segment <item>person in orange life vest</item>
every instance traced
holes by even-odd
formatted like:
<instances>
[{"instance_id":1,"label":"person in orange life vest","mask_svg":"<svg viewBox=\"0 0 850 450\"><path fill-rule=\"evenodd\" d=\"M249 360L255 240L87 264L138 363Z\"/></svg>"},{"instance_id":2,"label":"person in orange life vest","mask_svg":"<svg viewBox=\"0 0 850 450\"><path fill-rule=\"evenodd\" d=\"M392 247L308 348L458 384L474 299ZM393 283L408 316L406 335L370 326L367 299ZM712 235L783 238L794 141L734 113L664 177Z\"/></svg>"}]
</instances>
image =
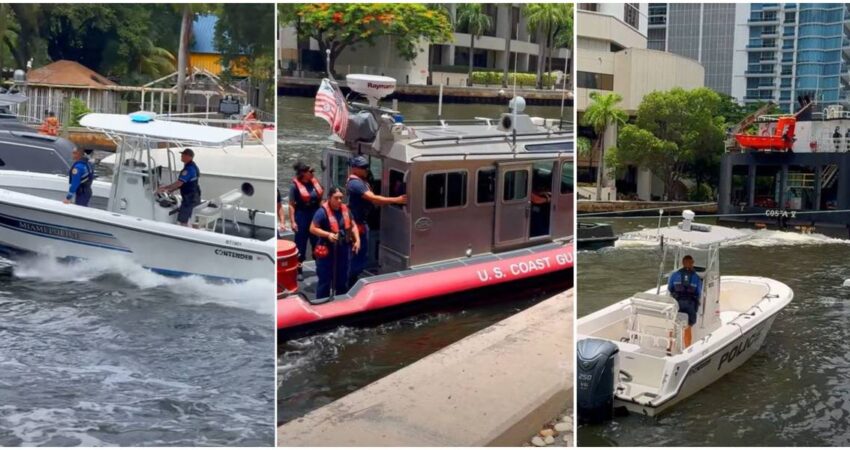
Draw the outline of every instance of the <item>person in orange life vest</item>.
<instances>
[{"instance_id":1,"label":"person in orange life vest","mask_svg":"<svg viewBox=\"0 0 850 450\"><path fill-rule=\"evenodd\" d=\"M46 111L46 116L45 120L39 129L39 133L54 136L58 136L59 132L59 127L60 125L58 119L52 111Z\"/></svg>"},{"instance_id":2,"label":"person in orange life vest","mask_svg":"<svg viewBox=\"0 0 850 450\"><path fill-rule=\"evenodd\" d=\"M328 200L316 211L309 228L309 232L320 239L314 249L314 254L318 279L316 295L319 299L346 293L348 289L348 274L351 251L355 253L360 250L361 241L357 227L347 206L343 204L343 193L339 187L332 187L328 192Z\"/></svg>"},{"instance_id":3,"label":"person in orange life vest","mask_svg":"<svg viewBox=\"0 0 850 450\"><path fill-rule=\"evenodd\" d=\"M306 258L308 241L311 248L315 249L317 237L310 233L310 224L316 212L320 207L324 190L314 175L313 168L300 161L293 165L293 169L296 174L292 181L289 193L289 216L291 226L295 235L295 241L299 254L299 262L303 263ZM299 267L299 281L302 277L302 271Z\"/></svg>"},{"instance_id":4,"label":"person in orange life vest","mask_svg":"<svg viewBox=\"0 0 850 450\"><path fill-rule=\"evenodd\" d=\"M263 135L263 125L258 121L255 110L251 110L244 118L245 125L245 129L255 138L262 139Z\"/></svg>"},{"instance_id":5,"label":"person in orange life vest","mask_svg":"<svg viewBox=\"0 0 850 450\"><path fill-rule=\"evenodd\" d=\"M357 225L360 235L361 247L352 257L350 273L350 285L354 284L368 263L368 226L366 222L369 212L373 206L379 207L384 205L397 204L402 205L407 203L407 194L394 197L384 197L373 192L367 180L369 164L368 160L363 156L357 156L350 161L350 173L346 188L349 198L349 204L353 218Z\"/></svg>"}]
</instances>

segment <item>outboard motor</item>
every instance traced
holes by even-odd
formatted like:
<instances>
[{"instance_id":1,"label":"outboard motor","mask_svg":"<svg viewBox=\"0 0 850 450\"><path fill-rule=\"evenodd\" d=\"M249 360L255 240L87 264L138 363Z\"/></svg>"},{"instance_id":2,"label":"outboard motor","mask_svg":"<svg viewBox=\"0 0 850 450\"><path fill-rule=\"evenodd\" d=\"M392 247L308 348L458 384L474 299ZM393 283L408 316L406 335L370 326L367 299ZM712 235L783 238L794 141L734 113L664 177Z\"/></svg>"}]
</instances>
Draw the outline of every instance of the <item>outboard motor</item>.
<instances>
[{"instance_id":1,"label":"outboard motor","mask_svg":"<svg viewBox=\"0 0 850 450\"><path fill-rule=\"evenodd\" d=\"M619 373L618 347L615 343L605 340L589 338L577 342L577 395L578 419L580 423L599 423L612 419L614 411L614 395Z\"/></svg>"}]
</instances>

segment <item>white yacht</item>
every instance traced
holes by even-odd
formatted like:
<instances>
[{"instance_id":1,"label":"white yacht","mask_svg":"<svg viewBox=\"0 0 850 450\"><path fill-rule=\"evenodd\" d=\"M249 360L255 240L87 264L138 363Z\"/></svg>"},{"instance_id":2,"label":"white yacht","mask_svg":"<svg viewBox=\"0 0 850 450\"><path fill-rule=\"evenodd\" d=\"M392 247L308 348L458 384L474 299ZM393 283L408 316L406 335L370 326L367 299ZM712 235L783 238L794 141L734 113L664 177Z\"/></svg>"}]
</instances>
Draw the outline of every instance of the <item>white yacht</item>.
<instances>
[{"instance_id":1,"label":"white yacht","mask_svg":"<svg viewBox=\"0 0 850 450\"><path fill-rule=\"evenodd\" d=\"M659 414L739 367L760 349L777 314L793 300L793 291L786 285L773 279L751 276L720 276L720 247L732 237L726 228L692 223L693 212L685 211L681 225L656 229L663 248L657 286L634 295L579 319L577 327L577 383L579 420L583 422L600 422L611 418L615 408L624 407L630 411L651 416ZM686 346L683 332L687 326L687 315L679 313L677 302L668 293L663 276L678 268L684 255L691 255L703 284L697 322L692 328L692 345ZM670 255L673 267L666 267Z\"/></svg>"}]
</instances>

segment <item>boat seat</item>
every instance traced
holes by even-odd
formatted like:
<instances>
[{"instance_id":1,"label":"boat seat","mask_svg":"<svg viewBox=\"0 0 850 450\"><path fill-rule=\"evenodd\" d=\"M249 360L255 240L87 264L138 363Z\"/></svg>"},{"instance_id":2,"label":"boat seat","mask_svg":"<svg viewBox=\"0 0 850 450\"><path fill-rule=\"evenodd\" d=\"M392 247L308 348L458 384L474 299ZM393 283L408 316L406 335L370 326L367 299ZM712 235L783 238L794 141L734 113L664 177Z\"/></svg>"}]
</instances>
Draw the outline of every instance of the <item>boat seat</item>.
<instances>
[{"instance_id":1,"label":"boat seat","mask_svg":"<svg viewBox=\"0 0 850 450\"><path fill-rule=\"evenodd\" d=\"M628 320L627 336L630 343L637 344L644 353L663 356L680 352L682 348L683 330L687 323L687 315L679 313L678 303L670 296L640 292L630 297L631 314Z\"/></svg>"}]
</instances>

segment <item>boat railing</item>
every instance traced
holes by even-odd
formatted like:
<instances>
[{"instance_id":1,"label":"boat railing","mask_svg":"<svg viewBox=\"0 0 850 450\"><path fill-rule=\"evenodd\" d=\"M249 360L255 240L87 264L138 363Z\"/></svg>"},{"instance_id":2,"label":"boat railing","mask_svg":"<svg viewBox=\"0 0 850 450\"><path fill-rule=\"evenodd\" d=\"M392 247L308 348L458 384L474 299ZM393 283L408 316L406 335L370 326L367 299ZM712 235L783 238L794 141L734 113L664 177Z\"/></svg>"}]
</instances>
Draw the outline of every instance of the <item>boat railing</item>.
<instances>
[{"instance_id":1,"label":"boat railing","mask_svg":"<svg viewBox=\"0 0 850 450\"><path fill-rule=\"evenodd\" d=\"M519 138L538 137L551 137L555 136L562 137L568 137L573 135L572 130L551 130L543 132L518 132L515 134L509 132L505 132L496 134L476 135L461 135L448 137L426 138L422 138L411 142L411 144L423 144L439 142L453 142L457 144L464 142L480 140L505 139L509 140L515 137Z\"/></svg>"}]
</instances>

